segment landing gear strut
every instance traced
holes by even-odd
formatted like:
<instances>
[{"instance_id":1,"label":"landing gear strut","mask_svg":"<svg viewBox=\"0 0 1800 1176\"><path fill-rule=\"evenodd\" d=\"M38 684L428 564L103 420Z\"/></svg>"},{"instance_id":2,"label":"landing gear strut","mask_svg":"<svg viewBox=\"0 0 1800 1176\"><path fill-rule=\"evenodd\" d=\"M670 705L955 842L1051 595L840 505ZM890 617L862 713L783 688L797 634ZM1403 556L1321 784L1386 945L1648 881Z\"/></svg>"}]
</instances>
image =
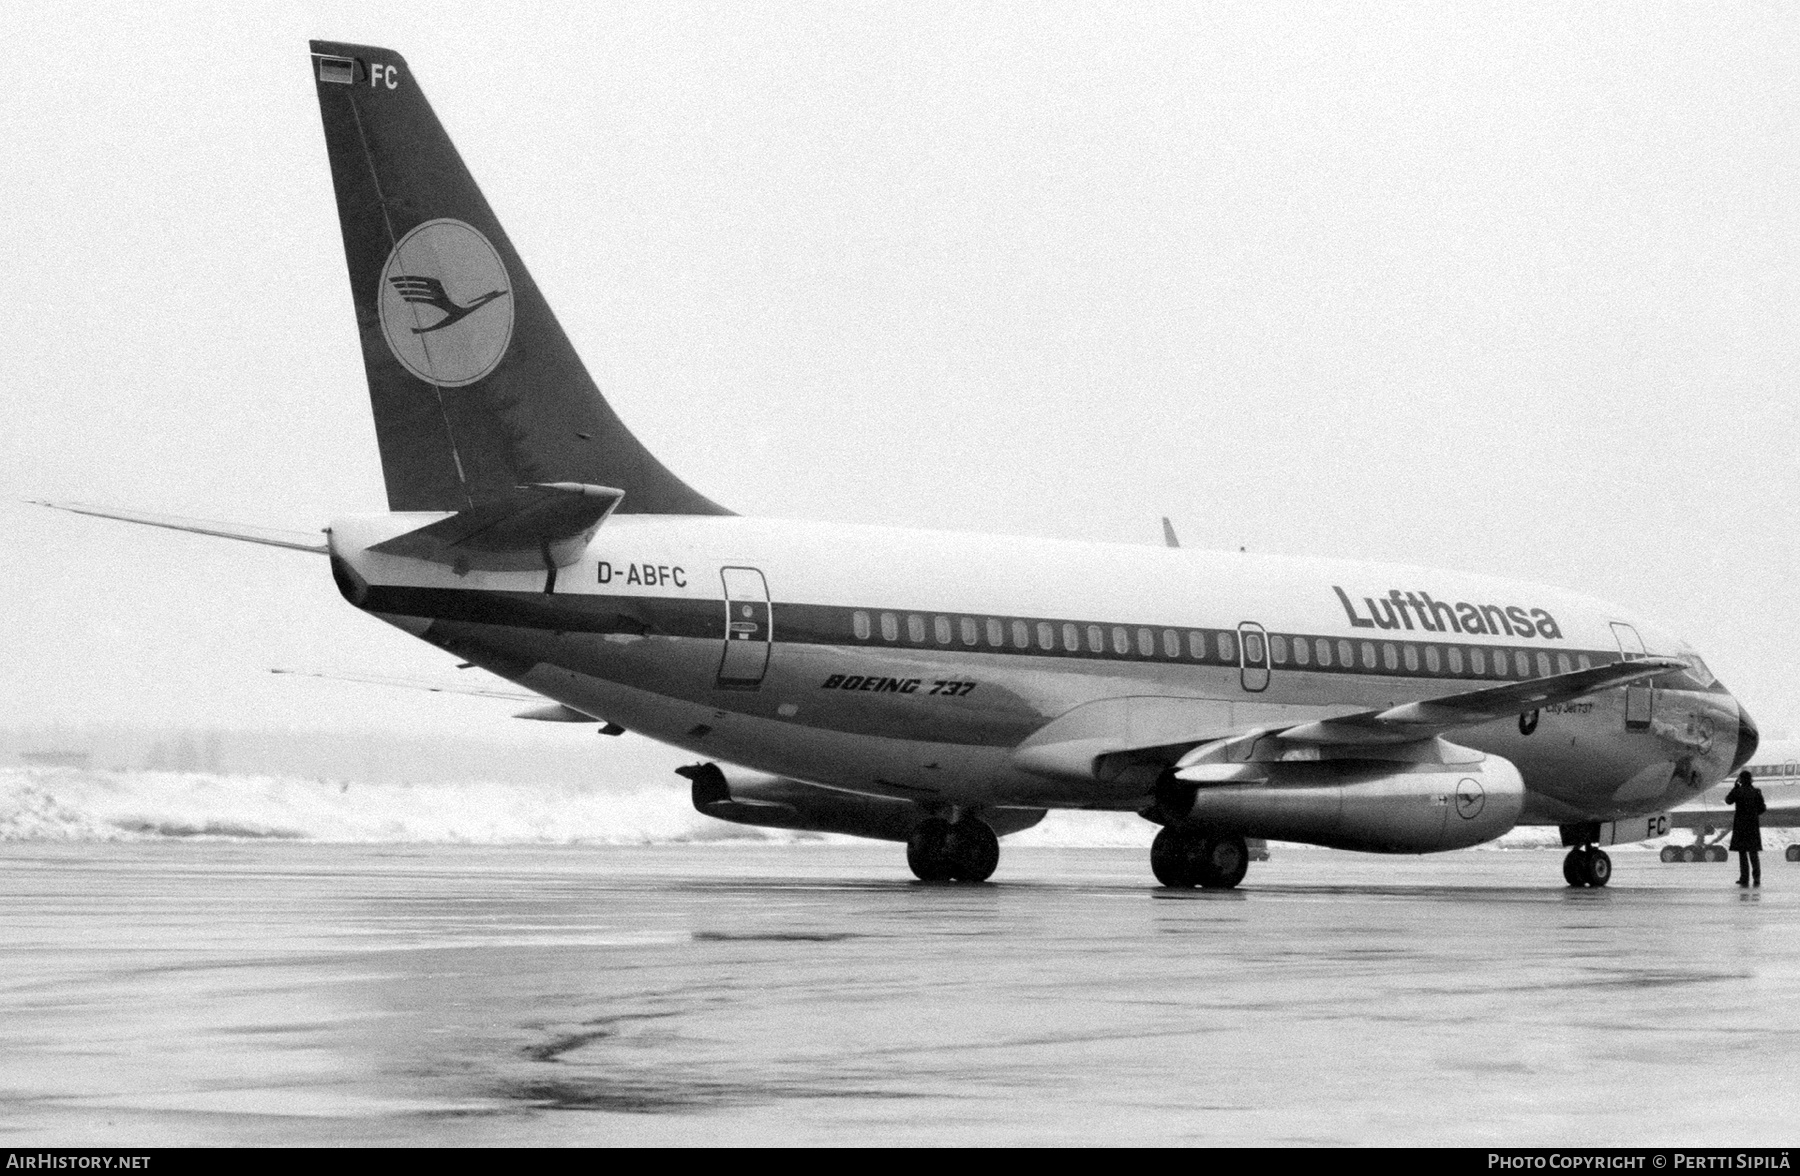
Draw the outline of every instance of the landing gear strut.
<instances>
[{"instance_id":1,"label":"landing gear strut","mask_svg":"<svg viewBox=\"0 0 1800 1176\"><path fill-rule=\"evenodd\" d=\"M1246 874L1250 856L1244 838L1235 834L1210 835L1202 831L1166 825L1156 836L1151 849L1151 869L1160 883L1171 888L1187 888L1228 889L1236 886Z\"/></svg>"},{"instance_id":2,"label":"landing gear strut","mask_svg":"<svg viewBox=\"0 0 1800 1176\"><path fill-rule=\"evenodd\" d=\"M998 838L991 827L977 817L966 816L954 822L935 817L926 819L914 831L907 843L908 865L920 880L979 882L986 881L997 867L999 858Z\"/></svg>"},{"instance_id":3,"label":"landing gear strut","mask_svg":"<svg viewBox=\"0 0 1800 1176\"><path fill-rule=\"evenodd\" d=\"M1611 857L1593 844L1572 848L1564 859L1563 874L1570 887L1604 887L1610 880L1612 869Z\"/></svg>"}]
</instances>

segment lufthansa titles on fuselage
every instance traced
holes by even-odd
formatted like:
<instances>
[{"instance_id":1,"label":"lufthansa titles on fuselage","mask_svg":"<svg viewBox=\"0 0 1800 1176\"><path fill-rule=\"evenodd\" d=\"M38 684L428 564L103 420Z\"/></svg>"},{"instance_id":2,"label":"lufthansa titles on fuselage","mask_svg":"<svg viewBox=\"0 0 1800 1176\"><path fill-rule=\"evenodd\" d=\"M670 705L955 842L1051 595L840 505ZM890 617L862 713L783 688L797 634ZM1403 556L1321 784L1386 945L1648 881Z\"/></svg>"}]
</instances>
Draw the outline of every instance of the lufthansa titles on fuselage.
<instances>
[{"instance_id":1,"label":"lufthansa titles on fuselage","mask_svg":"<svg viewBox=\"0 0 1800 1176\"><path fill-rule=\"evenodd\" d=\"M1353 628L1407 629L1489 636L1507 635L1560 641L1564 636L1554 617L1544 609L1505 605L1438 601L1426 592L1404 592L1391 588L1384 597L1362 597L1367 615L1362 615L1342 586L1332 586Z\"/></svg>"}]
</instances>

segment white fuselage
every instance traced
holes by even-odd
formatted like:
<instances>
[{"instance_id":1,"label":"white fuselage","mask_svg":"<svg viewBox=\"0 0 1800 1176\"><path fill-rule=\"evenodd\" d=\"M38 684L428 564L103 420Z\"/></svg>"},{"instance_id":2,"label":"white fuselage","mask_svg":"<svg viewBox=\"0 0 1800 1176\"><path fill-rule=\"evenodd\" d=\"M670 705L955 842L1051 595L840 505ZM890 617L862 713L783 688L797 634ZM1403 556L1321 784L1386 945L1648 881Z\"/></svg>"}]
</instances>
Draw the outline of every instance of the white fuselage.
<instances>
[{"instance_id":1,"label":"white fuselage","mask_svg":"<svg viewBox=\"0 0 1800 1176\"><path fill-rule=\"evenodd\" d=\"M1132 700L1119 711L1140 743L1222 736L1537 678L1644 652L1689 658L1694 671L1525 716L1456 732L1455 741L1515 762L1528 789L1524 823L1605 820L1671 808L1731 767L1740 709L1681 640L1602 602L1546 586L1405 566L726 517L622 515L607 520L575 563L547 571L482 572L367 550L440 515L398 514L340 519L329 532L341 584L354 603L445 649L578 710L706 757L837 788L946 806L1141 807L1143 791L1027 769L1014 755L1020 743L1075 708L1102 700Z\"/></svg>"}]
</instances>

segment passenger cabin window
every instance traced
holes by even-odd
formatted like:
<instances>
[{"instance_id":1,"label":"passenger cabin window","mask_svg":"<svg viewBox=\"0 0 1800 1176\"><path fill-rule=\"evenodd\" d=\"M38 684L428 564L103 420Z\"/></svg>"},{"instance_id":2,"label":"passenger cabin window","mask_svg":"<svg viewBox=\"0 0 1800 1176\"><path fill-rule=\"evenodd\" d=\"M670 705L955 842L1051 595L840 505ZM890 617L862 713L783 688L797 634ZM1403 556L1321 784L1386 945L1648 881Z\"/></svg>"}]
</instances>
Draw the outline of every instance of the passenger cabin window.
<instances>
[{"instance_id":1,"label":"passenger cabin window","mask_svg":"<svg viewBox=\"0 0 1800 1176\"><path fill-rule=\"evenodd\" d=\"M1355 662L1353 644L1347 639L1339 639L1337 643L1337 650L1338 664L1346 668L1354 668Z\"/></svg>"},{"instance_id":2,"label":"passenger cabin window","mask_svg":"<svg viewBox=\"0 0 1800 1176\"><path fill-rule=\"evenodd\" d=\"M934 620L934 631L937 642L946 645L952 642L952 625L949 618L942 616L937 616Z\"/></svg>"},{"instance_id":3,"label":"passenger cabin window","mask_svg":"<svg viewBox=\"0 0 1800 1176\"><path fill-rule=\"evenodd\" d=\"M883 612L880 617L881 631L884 640L893 641L898 639L898 623L896 615L890 612Z\"/></svg>"},{"instance_id":4,"label":"passenger cabin window","mask_svg":"<svg viewBox=\"0 0 1800 1176\"><path fill-rule=\"evenodd\" d=\"M1106 649L1105 634L1101 626L1095 625L1089 625L1087 629L1087 639L1089 652L1104 653Z\"/></svg>"},{"instance_id":5,"label":"passenger cabin window","mask_svg":"<svg viewBox=\"0 0 1800 1176\"><path fill-rule=\"evenodd\" d=\"M1226 663L1234 663L1238 661L1236 648L1235 633L1221 631L1216 635L1215 644L1219 658Z\"/></svg>"},{"instance_id":6,"label":"passenger cabin window","mask_svg":"<svg viewBox=\"0 0 1800 1176\"><path fill-rule=\"evenodd\" d=\"M1174 629L1165 629L1162 634L1163 650L1166 657L1172 659L1178 659L1181 655L1181 644L1179 635Z\"/></svg>"},{"instance_id":7,"label":"passenger cabin window","mask_svg":"<svg viewBox=\"0 0 1800 1176\"><path fill-rule=\"evenodd\" d=\"M1584 670L1593 668L1591 658L1586 654L1577 654L1577 664L1580 669Z\"/></svg>"},{"instance_id":8,"label":"passenger cabin window","mask_svg":"<svg viewBox=\"0 0 1800 1176\"><path fill-rule=\"evenodd\" d=\"M1249 663L1256 665L1262 665L1266 660L1263 637L1252 630L1242 635L1245 652L1245 660Z\"/></svg>"},{"instance_id":9,"label":"passenger cabin window","mask_svg":"<svg viewBox=\"0 0 1800 1176\"><path fill-rule=\"evenodd\" d=\"M1557 660L1558 672L1566 674L1574 671L1568 653L1557 653Z\"/></svg>"},{"instance_id":10,"label":"passenger cabin window","mask_svg":"<svg viewBox=\"0 0 1800 1176\"><path fill-rule=\"evenodd\" d=\"M961 638L964 645L973 646L977 644L979 636L979 628L975 618L965 617L960 619L960 626Z\"/></svg>"},{"instance_id":11,"label":"passenger cabin window","mask_svg":"<svg viewBox=\"0 0 1800 1176\"><path fill-rule=\"evenodd\" d=\"M1294 663L1300 666L1307 666L1311 660L1311 648L1309 642L1304 637L1296 637L1293 641L1292 648Z\"/></svg>"},{"instance_id":12,"label":"passenger cabin window","mask_svg":"<svg viewBox=\"0 0 1800 1176\"><path fill-rule=\"evenodd\" d=\"M1382 646L1382 654L1384 667L1391 671L1398 669L1399 663L1398 650L1393 644L1384 642Z\"/></svg>"},{"instance_id":13,"label":"passenger cabin window","mask_svg":"<svg viewBox=\"0 0 1800 1176\"><path fill-rule=\"evenodd\" d=\"M1408 644L1403 649L1406 669L1410 672L1416 672L1419 668L1420 660L1418 648L1412 644Z\"/></svg>"},{"instance_id":14,"label":"passenger cabin window","mask_svg":"<svg viewBox=\"0 0 1800 1176\"><path fill-rule=\"evenodd\" d=\"M869 612L860 610L853 613L853 628L856 638L864 640L869 639L871 635L871 620Z\"/></svg>"},{"instance_id":15,"label":"passenger cabin window","mask_svg":"<svg viewBox=\"0 0 1800 1176\"><path fill-rule=\"evenodd\" d=\"M1315 649L1317 664L1321 667L1330 667L1332 663L1331 643L1326 639L1320 638L1315 641Z\"/></svg>"},{"instance_id":16,"label":"passenger cabin window","mask_svg":"<svg viewBox=\"0 0 1800 1176\"><path fill-rule=\"evenodd\" d=\"M1144 657L1154 657L1156 651L1155 636L1152 630L1148 628L1139 628L1136 633L1138 654Z\"/></svg>"},{"instance_id":17,"label":"passenger cabin window","mask_svg":"<svg viewBox=\"0 0 1800 1176\"><path fill-rule=\"evenodd\" d=\"M1078 652L1081 647L1079 627L1072 623L1065 623L1062 627L1063 642L1065 650L1071 652Z\"/></svg>"},{"instance_id":18,"label":"passenger cabin window","mask_svg":"<svg viewBox=\"0 0 1800 1176\"><path fill-rule=\"evenodd\" d=\"M1474 648L1469 651L1469 661L1471 672L1476 675L1486 675L1486 664L1484 651L1479 648Z\"/></svg>"},{"instance_id":19,"label":"passenger cabin window","mask_svg":"<svg viewBox=\"0 0 1800 1176\"><path fill-rule=\"evenodd\" d=\"M1425 646L1425 658L1427 670L1432 674L1439 674L1442 668L1440 652L1438 646Z\"/></svg>"},{"instance_id":20,"label":"passenger cabin window","mask_svg":"<svg viewBox=\"0 0 1800 1176\"><path fill-rule=\"evenodd\" d=\"M1549 654L1541 651L1536 654L1535 659L1539 677L1549 677L1552 672Z\"/></svg>"},{"instance_id":21,"label":"passenger cabin window","mask_svg":"<svg viewBox=\"0 0 1800 1176\"><path fill-rule=\"evenodd\" d=\"M1521 650L1514 653L1514 664L1517 678L1528 678L1532 676L1529 654Z\"/></svg>"},{"instance_id":22,"label":"passenger cabin window","mask_svg":"<svg viewBox=\"0 0 1800 1176\"><path fill-rule=\"evenodd\" d=\"M917 614L909 614L907 620L908 639L914 643L923 643L925 639L926 629L924 618Z\"/></svg>"},{"instance_id":23,"label":"passenger cabin window","mask_svg":"<svg viewBox=\"0 0 1800 1176\"><path fill-rule=\"evenodd\" d=\"M1055 649L1055 633L1054 626L1048 622L1038 622L1036 626L1038 644L1041 650L1049 651Z\"/></svg>"},{"instance_id":24,"label":"passenger cabin window","mask_svg":"<svg viewBox=\"0 0 1800 1176\"><path fill-rule=\"evenodd\" d=\"M1030 644L1029 626L1022 620L1014 620L1011 624L1011 630L1012 642L1014 646L1021 649L1028 648Z\"/></svg>"},{"instance_id":25,"label":"passenger cabin window","mask_svg":"<svg viewBox=\"0 0 1800 1176\"><path fill-rule=\"evenodd\" d=\"M1004 625L999 619L989 618L985 622L986 636L988 645L992 647L1000 647L1004 645Z\"/></svg>"},{"instance_id":26,"label":"passenger cabin window","mask_svg":"<svg viewBox=\"0 0 1800 1176\"><path fill-rule=\"evenodd\" d=\"M1204 633L1197 631L1189 631L1187 637L1190 656L1196 661L1204 661L1206 656L1206 641Z\"/></svg>"},{"instance_id":27,"label":"passenger cabin window","mask_svg":"<svg viewBox=\"0 0 1800 1176\"><path fill-rule=\"evenodd\" d=\"M1288 660L1288 646L1287 639L1280 635L1270 635L1268 639L1272 662L1276 665L1286 665Z\"/></svg>"},{"instance_id":28,"label":"passenger cabin window","mask_svg":"<svg viewBox=\"0 0 1800 1176\"><path fill-rule=\"evenodd\" d=\"M1372 669L1376 668L1376 651L1373 643L1365 641L1361 643L1362 664L1365 668Z\"/></svg>"},{"instance_id":29,"label":"passenger cabin window","mask_svg":"<svg viewBox=\"0 0 1800 1176\"><path fill-rule=\"evenodd\" d=\"M1130 650L1130 643L1128 631L1123 626L1115 626L1112 630L1112 640L1114 652L1121 655L1129 654Z\"/></svg>"}]
</instances>

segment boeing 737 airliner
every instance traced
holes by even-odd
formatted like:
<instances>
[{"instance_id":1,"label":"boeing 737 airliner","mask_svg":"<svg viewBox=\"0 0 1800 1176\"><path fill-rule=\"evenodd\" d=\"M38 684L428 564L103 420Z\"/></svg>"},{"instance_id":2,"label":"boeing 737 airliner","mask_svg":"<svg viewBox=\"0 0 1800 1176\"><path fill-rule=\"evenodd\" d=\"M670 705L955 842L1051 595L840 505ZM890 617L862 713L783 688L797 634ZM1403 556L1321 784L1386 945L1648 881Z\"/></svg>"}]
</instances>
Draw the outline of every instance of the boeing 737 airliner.
<instances>
[{"instance_id":1,"label":"boeing 737 airliner","mask_svg":"<svg viewBox=\"0 0 1800 1176\"><path fill-rule=\"evenodd\" d=\"M1756 749L1756 726L1683 640L1612 605L1557 588L1424 568L739 518L692 489L638 443L598 391L400 56L382 48L313 42L311 56L390 510L334 520L319 546L350 604L559 704L570 717L620 726L690 751L694 805L722 820L895 840L920 879L983 881L997 868L1000 836L1034 825L1050 807L1134 811L1161 826L1150 857L1154 876L1169 887L1233 887L1246 875L1248 838L1276 838L1373 852L1418 853L1478 845L1520 824L1561 826L1570 885L1605 885L1612 866L1601 845L1655 835L1656 817L1730 773ZM250 530L194 526L218 535L311 548Z\"/></svg>"}]
</instances>

